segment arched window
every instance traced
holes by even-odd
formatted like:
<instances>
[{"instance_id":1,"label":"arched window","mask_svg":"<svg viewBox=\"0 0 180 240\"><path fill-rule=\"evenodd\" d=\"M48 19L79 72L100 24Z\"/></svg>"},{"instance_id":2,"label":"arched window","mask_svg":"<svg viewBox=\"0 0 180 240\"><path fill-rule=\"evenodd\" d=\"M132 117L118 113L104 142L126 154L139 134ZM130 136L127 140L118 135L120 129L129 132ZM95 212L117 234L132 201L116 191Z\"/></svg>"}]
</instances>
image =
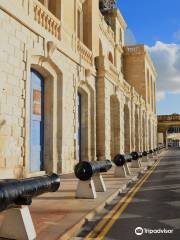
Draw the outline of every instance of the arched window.
<instances>
[{"instance_id":1,"label":"arched window","mask_svg":"<svg viewBox=\"0 0 180 240\"><path fill-rule=\"evenodd\" d=\"M103 56L103 49L101 40L99 40L99 56Z\"/></svg>"},{"instance_id":2,"label":"arched window","mask_svg":"<svg viewBox=\"0 0 180 240\"><path fill-rule=\"evenodd\" d=\"M113 64L113 56L111 52L109 52L108 57L109 61Z\"/></svg>"},{"instance_id":3,"label":"arched window","mask_svg":"<svg viewBox=\"0 0 180 240\"><path fill-rule=\"evenodd\" d=\"M119 42L122 43L122 29L120 27L119 38Z\"/></svg>"},{"instance_id":4,"label":"arched window","mask_svg":"<svg viewBox=\"0 0 180 240\"><path fill-rule=\"evenodd\" d=\"M31 95L30 100L31 104L30 119L30 127L31 125L30 132L30 163L29 161L30 172L37 172L43 170L44 170L44 78L36 71L32 69L31 70Z\"/></svg>"}]
</instances>

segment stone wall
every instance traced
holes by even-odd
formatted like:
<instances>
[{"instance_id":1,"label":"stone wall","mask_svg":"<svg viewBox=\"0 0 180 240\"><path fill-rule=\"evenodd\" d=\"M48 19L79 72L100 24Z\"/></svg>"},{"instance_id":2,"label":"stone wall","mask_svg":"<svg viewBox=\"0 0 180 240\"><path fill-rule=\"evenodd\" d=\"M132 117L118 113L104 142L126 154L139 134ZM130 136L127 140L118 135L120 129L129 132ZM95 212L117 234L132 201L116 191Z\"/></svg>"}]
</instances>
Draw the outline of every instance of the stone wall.
<instances>
[{"instance_id":1,"label":"stone wall","mask_svg":"<svg viewBox=\"0 0 180 240\"><path fill-rule=\"evenodd\" d=\"M37 0L9 1L1 0L0 5L0 84L0 178L11 177L23 177L40 175L46 172L54 172L67 173L72 172L75 164L79 161L77 141L78 125L78 117L77 96L79 91L84 97L84 107L85 121L83 126L84 134L83 160L92 160L108 158L112 159L116 153L124 153L127 140L129 144L129 151L135 150L142 151L156 146L156 119L155 112L148 104L144 94L140 92L138 87L140 83L134 84L125 77L131 74L136 78L131 66L125 69L127 75L123 75L121 58L123 51L123 40L118 43L117 33L120 27L124 37L125 23L118 9L113 11L112 17L114 24L113 28L107 25L103 17L98 10L98 1L88 0L88 13L93 19L88 23L90 34L90 48L77 38L77 24L76 20L78 6L83 10L82 1L78 1L77 7L73 3L69 9L65 0L62 0L62 8L57 18ZM30 109L31 69L36 70L45 79L45 100L44 161L44 171L31 173L29 169L30 143ZM109 52L113 54L113 62L109 58ZM64 11L68 8L72 13ZM138 70L143 73L144 68ZM47 19L52 20L47 23Z\"/></svg>"}]
</instances>

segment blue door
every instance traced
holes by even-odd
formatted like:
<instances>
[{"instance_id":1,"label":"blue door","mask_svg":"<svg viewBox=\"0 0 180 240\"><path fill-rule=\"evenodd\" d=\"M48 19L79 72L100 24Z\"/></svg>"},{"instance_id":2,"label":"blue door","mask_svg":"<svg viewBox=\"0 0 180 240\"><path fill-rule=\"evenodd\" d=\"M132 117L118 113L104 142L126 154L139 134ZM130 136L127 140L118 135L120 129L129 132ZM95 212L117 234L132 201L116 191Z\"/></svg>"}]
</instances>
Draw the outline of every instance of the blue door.
<instances>
[{"instance_id":1,"label":"blue door","mask_svg":"<svg viewBox=\"0 0 180 240\"><path fill-rule=\"evenodd\" d=\"M81 104L82 105L81 101L82 97L81 99L81 95L82 94L78 93L78 130L77 139L78 155L79 161L81 161L81 124L82 112L82 108Z\"/></svg>"},{"instance_id":2,"label":"blue door","mask_svg":"<svg viewBox=\"0 0 180 240\"><path fill-rule=\"evenodd\" d=\"M35 172L43 170L43 155L44 141L44 80L42 76L40 74L33 70L31 70L31 107L30 128L30 172Z\"/></svg>"}]
</instances>

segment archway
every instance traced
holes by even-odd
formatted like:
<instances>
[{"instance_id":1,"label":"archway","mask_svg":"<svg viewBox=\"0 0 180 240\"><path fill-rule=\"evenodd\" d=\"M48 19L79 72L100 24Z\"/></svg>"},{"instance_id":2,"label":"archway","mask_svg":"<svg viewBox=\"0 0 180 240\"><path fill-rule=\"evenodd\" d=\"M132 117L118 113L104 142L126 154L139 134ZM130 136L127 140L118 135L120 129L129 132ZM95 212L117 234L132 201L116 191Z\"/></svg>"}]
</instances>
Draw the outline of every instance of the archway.
<instances>
[{"instance_id":1,"label":"archway","mask_svg":"<svg viewBox=\"0 0 180 240\"><path fill-rule=\"evenodd\" d=\"M43 164L40 170L46 171L47 173L52 172L61 172L62 170L62 114L62 93L63 89L62 87L63 77L62 73L55 63L49 59L42 57L43 56L32 55L29 62L28 66L29 72L34 71L38 73L44 80L44 102L40 102L39 99L40 93L35 91L34 98L35 104L39 105L44 104L44 139ZM33 101L32 95L31 80L31 74L29 74L29 80L26 85L26 92L27 96L26 101L26 121L25 125L26 129L25 146L25 166L27 174L31 173L30 163L31 149L30 151L31 133L31 128L30 124L31 120L31 108ZM39 172L38 169L32 171L35 172ZM41 113L38 109L37 112L39 114Z\"/></svg>"},{"instance_id":2,"label":"archway","mask_svg":"<svg viewBox=\"0 0 180 240\"><path fill-rule=\"evenodd\" d=\"M140 138L139 131L139 119L138 108L136 108L135 113L135 151L139 151L139 139Z\"/></svg>"},{"instance_id":3,"label":"archway","mask_svg":"<svg viewBox=\"0 0 180 240\"><path fill-rule=\"evenodd\" d=\"M149 138L149 145L148 143L149 147L149 150L153 149L152 148L152 138L151 134L152 132L151 125L151 121L149 118L148 123L149 136L148 140Z\"/></svg>"},{"instance_id":4,"label":"archway","mask_svg":"<svg viewBox=\"0 0 180 240\"><path fill-rule=\"evenodd\" d=\"M109 52L108 57L109 61L113 64L114 63L113 58L113 56L111 52Z\"/></svg>"},{"instance_id":5,"label":"archway","mask_svg":"<svg viewBox=\"0 0 180 240\"><path fill-rule=\"evenodd\" d=\"M83 89L79 88L77 97L78 99L77 103L78 105L78 122L77 126L78 130L77 143L77 147L78 157L79 161L88 160L88 138L88 95Z\"/></svg>"},{"instance_id":6,"label":"archway","mask_svg":"<svg viewBox=\"0 0 180 240\"><path fill-rule=\"evenodd\" d=\"M102 42L103 41L99 40L99 56L103 56L103 49Z\"/></svg>"},{"instance_id":7,"label":"archway","mask_svg":"<svg viewBox=\"0 0 180 240\"><path fill-rule=\"evenodd\" d=\"M158 144L164 143L167 147L167 142L168 130L172 131L172 130L176 132L178 130L176 129L180 127L180 114L175 114L175 113L171 115L159 115L158 118Z\"/></svg>"},{"instance_id":8,"label":"archway","mask_svg":"<svg viewBox=\"0 0 180 240\"><path fill-rule=\"evenodd\" d=\"M30 151L29 168L30 172L38 172L44 170L44 119L45 113L44 115L45 110L44 101L44 79L42 75L33 69L31 69L31 75L30 104L31 105L30 110Z\"/></svg>"},{"instance_id":9,"label":"archway","mask_svg":"<svg viewBox=\"0 0 180 240\"><path fill-rule=\"evenodd\" d=\"M143 116L143 151L147 151L146 138L146 129L147 131L146 126L146 119L144 113Z\"/></svg>"},{"instance_id":10,"label":"archway","mask_svg":"<svg viewBox=\"0 0 180 240\"><path fill-rule=\"evenodd\" d=\"M131 149L130 142L131 141L130 134L130 116L129 109L126 103L124 106L124 152L126 153L130 153Z\"/></svg>"},{"instance_id":11,"label":"archway","mask_svg":"<svg viewBox=\"0 0 180 240\"><path fill-rule=\"evenodd\" d=\"M111 159L113 159L116 154L120 153L120 106L118 98L115 96L111 96L110 99L110 115L111 135L111 140L110 149Z\"/></svg>"},{"instance_id":12,"label":"archway","mask_svg":"<svg viewBox=\"0 0 180 240\"><path fill-rule=\"evenodd\" d=\"M175 148L180 147L180 125L179 127L177 126L171 126L171 127L167 129L167 143L168 147Z\"/></svg>"}]
</instances>

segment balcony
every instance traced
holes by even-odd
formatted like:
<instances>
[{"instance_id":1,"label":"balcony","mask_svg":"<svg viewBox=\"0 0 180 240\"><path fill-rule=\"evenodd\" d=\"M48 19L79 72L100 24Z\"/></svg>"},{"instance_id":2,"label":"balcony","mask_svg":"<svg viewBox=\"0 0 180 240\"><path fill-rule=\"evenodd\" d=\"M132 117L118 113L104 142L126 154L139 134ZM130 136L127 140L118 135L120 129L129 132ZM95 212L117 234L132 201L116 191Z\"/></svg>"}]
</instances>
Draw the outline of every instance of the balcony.
<instances>
[{"instance_id":1,"label":"balcony","mask_svg":"<svg viewBox=\"0 0 180 240\"><path fill-rule=\"evenodd\" d=\"M91 51L92 50L90 50L79 40L78 39L77 45L77 49L82 59L86 61L88 63L92 65L93 65L93 55Z\"/></svg>"},{"instance_id":2,"label":"balcony","mask_svg":"<svg viewBox=\"0 0 180 240\"><path fill-rule=\"evenodd\" d=\"M103 33L111 42L112 43L114 43L114 33L110 26L109 27L104 19L104 16L100 13L102 12L99 12L100 20L100 26L99 24L100 29Z\"/></svg>"},{"instance_id":3,"label":"balcony","mask_svg":"<svg viewBox=\"0 0 180 240\"><path fill-rule=\"evenodd\" d=\"M131 86L128 82L124 80L123 83L123 87L125 92L129 94L131 93Z\"/></svg>"},{"instance_id":4,"label":"balcony","mask_svg":"<svg viewBox=\"0 0 180 240\"><path fill-rule=\"evenodd\" d=\"M115 74L119 74L118 73L116 66L114 66L114 64L109 60L108 59L109 66L109 70Z\"/></svg>"},{"instance_id":5,"label":"balcony","mask_svg":"<svg viewBox=\"0 0 180 240\"><path fill-rule=\"evenodd\" d=\"M37 0L33 0L33 13L34 19L38 24L55 37L59 40L61 39L61 24L59 20L45 7L38 1Z\"/></svg>"},{"instance_id":6,"label":"balcony","mask_svg":"<svg viewBox=\"0 0 180 240\"><path fill-rule=\"evenodd\" d=\"M140 103L140 96L135 89L134 87L132 90L132 97L135 103L138 104Z\"/></svg>"}]
</instances>

